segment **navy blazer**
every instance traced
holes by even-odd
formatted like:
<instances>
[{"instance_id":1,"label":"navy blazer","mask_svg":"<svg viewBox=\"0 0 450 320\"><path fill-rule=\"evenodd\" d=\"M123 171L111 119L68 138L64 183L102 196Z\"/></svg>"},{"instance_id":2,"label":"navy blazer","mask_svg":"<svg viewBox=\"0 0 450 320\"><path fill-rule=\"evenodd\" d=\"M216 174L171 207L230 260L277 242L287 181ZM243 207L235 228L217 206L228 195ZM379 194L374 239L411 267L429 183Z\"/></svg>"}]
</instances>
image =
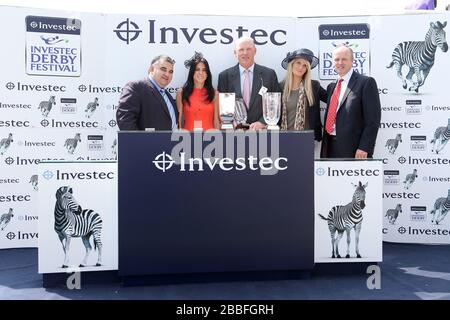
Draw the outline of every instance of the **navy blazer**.
<instances>
[{"instance_id":1,"label":"navy blazer","mask_svg":"<svg viewBox=\"0 0 450 320\"><path fill-rule=\"evenodd\" d=\"M116 114L117 122L120 130L145 130L145 128L153 128L156 130L172 130L172 122L168 108L163 98L149 78L144 79L127 83L123 88ZM175 112L175 120L177 123L178 115L176 104L170 93L166 90L166 94L171 102Z\"/></svg>"},{"instance_id":2,"label":"navy blazer","mask_svg":"<svg viewBox=\"0 0 450 320\"><path fill-rule=\"evenodd\" d=\"M247 123L251 124L252 123L258 121L265 123L262 110L262 98L259 92L262 86L266 87L268 92L281 92L278 82L277 76L274 70L257 64L254 65L252 87L249 108L247 116ZM237 99L242 97L239 68L239 64L235 65L235 66L225 70L220 73L218 79L218 91L222 93L235 93Z\"/></svg>"},{"instance_id":3,"label":"navy blazer","mask_svg":"<svg viewBox=\"0 0 450 320\"><path fill-rule=\"evenodd\" d=\"M357 149L367 152L369 157L372 156L374 149L381 118L381 106L379 97L377 84L374 78L362 75L354 71L350 79L336 116L336 129L337 147L343 158L354 158ZM324 129L321 153L322 158L328 158L328 141L330 137ZM329 106L336 82L328 85L327 89L328 101L327 106ZM325 113L324 122L326 122L328 107Z\"/></svg>"}]
</instances>

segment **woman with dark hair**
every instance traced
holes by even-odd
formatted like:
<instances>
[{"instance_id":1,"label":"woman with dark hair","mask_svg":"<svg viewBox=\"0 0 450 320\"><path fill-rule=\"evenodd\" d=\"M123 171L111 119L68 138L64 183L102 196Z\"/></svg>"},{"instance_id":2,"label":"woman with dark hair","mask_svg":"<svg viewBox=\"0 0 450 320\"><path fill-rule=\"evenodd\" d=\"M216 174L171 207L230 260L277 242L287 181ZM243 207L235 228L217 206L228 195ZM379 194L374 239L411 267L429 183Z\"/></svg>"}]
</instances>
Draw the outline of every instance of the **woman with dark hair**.
<instances>
[{"instance_id":1,"label":"woman with dark hair","mask_svg":"<svg viewBox=\"0 0 450 320\"><path fill-rule=\"evenodd\" d=\"M187 80L181 89L177 91L176 100L177 106L179 113L179 127L192 131L195 129L209 130L207 129L219 128L218 107L218 94L212 85L212 77L208 63L201 53L195 52L195 55L190 59L185 61L185 66L190 69ZM184 118L184 126L183 123L183 116Z\"/></svg>"},{"instance_id":2,"label":"woman with dark hair","mask_svg":"<svg viewBox=\"0 0 450 320\"><path fill-rule=\"evenodd\" d=\"M287 72L285 78L281 84L283 92L282 97L282 107L281 130L314 130L314 136L316 141L322 141L322 126L320 116L320 100L326 102L327 100L327 93L321 86L319 82L311 79L311 70L318 65L318 58L314 56L313 52L308 49L303 48L292 52L288 52L281 65Z\"/></svg>"}]
</instances>

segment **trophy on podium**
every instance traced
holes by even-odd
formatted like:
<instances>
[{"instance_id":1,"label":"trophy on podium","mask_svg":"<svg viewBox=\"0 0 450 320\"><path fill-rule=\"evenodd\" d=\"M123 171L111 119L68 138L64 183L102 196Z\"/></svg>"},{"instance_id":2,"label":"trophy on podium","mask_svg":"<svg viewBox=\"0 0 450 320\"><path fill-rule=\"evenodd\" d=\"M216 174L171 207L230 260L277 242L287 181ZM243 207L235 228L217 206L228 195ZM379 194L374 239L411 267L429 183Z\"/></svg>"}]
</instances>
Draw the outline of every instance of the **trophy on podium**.
<instances>
[{"instance_id":1,"label":"trophy on podium","mask_svg":"<svg viewBox=\"0 0 450 320\"><path fill-rule=\"evenodd\" d=\"M234 117L236 124L236 129L241 129L245 130L249 129L250 125L246 123L247 119L247 108L242 98L237 98L235 104L235 113Z\"/></svg>"},{"instance_id":2,"label":"trophy on podium","mask_svg":"<svg viewBox=\"0 0 450 320\"><path fill-rule=\"evenodd\" d=\"M277 92L267 92L262 95L263 109L263 115L264 119L268 126L267 129L270 130L279 130L279 126L277 124L280 118L281 104L281 93Z\"/></svg>"},{"instance_id":3,"label":"trophy on podium","mask_svg":"<svg viewBox=\"0 0 450 320\"><path fill-rule=\"evenodd\" d=\"M219 117L220 115L222 126L221 124L221 129L227 130L228 129L233 129L233 123L235 111L235 94L233 93L219 93Z\"/></svg>"}]
</instances>

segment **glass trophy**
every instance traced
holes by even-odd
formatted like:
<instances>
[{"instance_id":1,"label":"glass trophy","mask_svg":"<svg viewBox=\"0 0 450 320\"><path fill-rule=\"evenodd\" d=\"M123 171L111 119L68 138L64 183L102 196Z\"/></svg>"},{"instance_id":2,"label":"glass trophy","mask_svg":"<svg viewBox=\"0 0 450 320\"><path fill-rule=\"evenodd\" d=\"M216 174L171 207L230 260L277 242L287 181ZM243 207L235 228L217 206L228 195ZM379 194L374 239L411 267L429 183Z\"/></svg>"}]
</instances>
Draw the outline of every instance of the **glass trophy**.
<instances>
[{"instance_id":1,"label":"glass trophy","mask_svg":"<svg viewBox=\"0 0 450 320\"><path fill-rule=\"evenodd\" d=\"M250 125L246 123L247 119L247 108L242 98L237 98L235 102L235 110L234 119L236 123L236 129L241 129L245 130L249 129Z\"/></svg>"},{"instance_id":2,"label":"glass trophy","mask_svg":"<svg viewBox=\"0 0 450 320\"><path fill-rule=\"evenodd\" d=\"M270 130L279 130L278 122L280 118L281 106L281 93L277 92L267 92L262 96L263 108L263 115L264 119L268 126L267 129Z\"/></svg>"},{"instance_id":3,"label":"glass trophy","mask_svg":"<svg viewBox=\"0 0 450 320\"><path fill-rule=\"evenodd\" d=\"M233 123L235 111L235 94L233 93L219 93L219 115L221 119L221 129L227 130L228 129L233 129Z\"/></svg>"}]
</instances>

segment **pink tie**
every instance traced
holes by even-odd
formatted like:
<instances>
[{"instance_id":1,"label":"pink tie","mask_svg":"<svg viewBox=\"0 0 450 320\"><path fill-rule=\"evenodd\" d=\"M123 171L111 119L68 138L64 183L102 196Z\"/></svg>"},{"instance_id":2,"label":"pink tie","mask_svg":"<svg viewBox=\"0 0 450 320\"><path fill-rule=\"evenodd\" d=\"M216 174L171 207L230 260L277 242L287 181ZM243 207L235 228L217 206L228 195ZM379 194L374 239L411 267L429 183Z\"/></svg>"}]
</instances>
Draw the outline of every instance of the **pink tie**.
<instances>
[{"instance_id":1,"label":"pink tie","mask_svg":"<svg viewBox=\"0 0 450 320\"><path fill-rule=\"evenodd\" d=\"M244 71L243 91L243 98L246 105L247 109L249 108L250 96L250 80L249 78L250 70L247 69L245 70Z\"/></svg>"},{"instance_id":2,"label":"pink tie","mask_svg":"<svg viewBox=\"0 0 450 320\"><path fill-rule=\"evenodd\" d=\"M333 128L335 124L337 110L338 104L341 88L342 78L340 78L332 95L330 103L328 110L325 128L328 134L330 134L333 132Z\"/></svg>"}]
</instances>

